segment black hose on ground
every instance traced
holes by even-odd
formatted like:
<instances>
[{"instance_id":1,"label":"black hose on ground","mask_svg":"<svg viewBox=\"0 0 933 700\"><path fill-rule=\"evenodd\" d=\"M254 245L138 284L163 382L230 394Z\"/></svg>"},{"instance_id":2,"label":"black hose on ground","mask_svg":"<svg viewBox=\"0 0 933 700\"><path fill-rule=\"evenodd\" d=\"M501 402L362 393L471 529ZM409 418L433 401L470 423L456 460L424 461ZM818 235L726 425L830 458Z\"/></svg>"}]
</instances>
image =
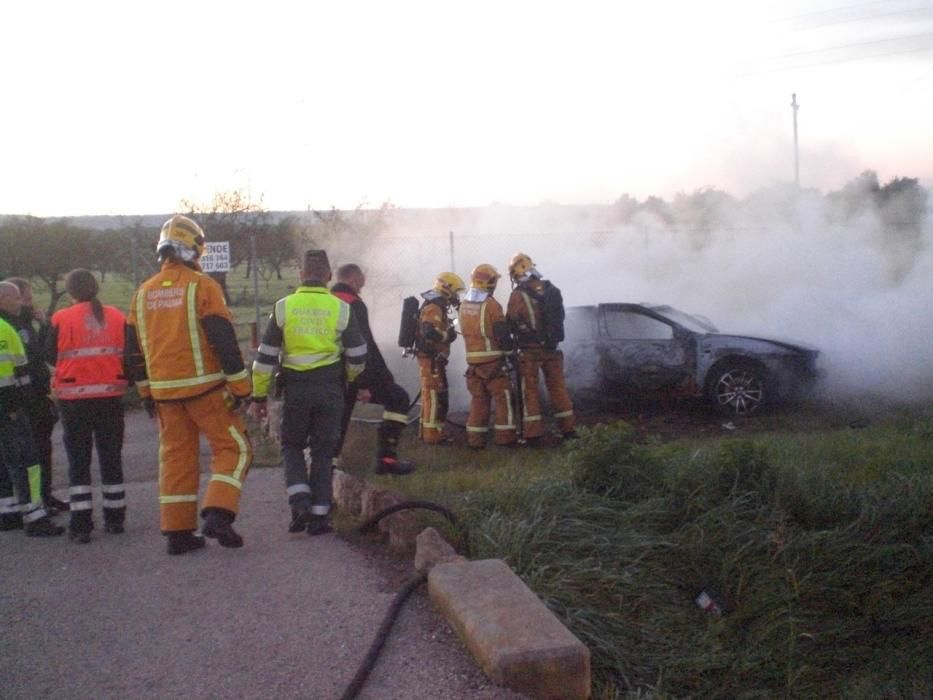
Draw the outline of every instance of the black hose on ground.
<instances>
[{"instance_id":1,"label":"black hose on ground","mask_svg":"<svg viewBox=\"0 0 933 700\"><path fill-rule=\"evenodd\" d=\"M359 532L364 533L371 531L377 524L383 518L403 510L416 509L422 509L431 510L442 514L457 530L460 536L462 552L464 556L470 557L470 548L468 532L460 523L455 515L448 509L433 502L418 500L402 502L386 508L376 513L359 528Z\"/></svg>"},{"instance_id":2,"label":"black hose on ground","mask_svg":"<svg viewBox=\"0 0 933 700\"><path fill-rule=\"evenodd\" d=\"M351 683L339 700L353 700L357 696L374 666L403 605L414 591L427 581L427 573L420 573L407 581L400 591L395 596L390 607L385 616L377 634L356 674Z\"/></svg>"},{"instance_id":3,"label":"black hose on ground","mask_svg":"<svg viewBox=\"0 0 933 700\"><path fill-rule=\"evenodd\" d=\"M404 604L414 591L427 581L427 572L417 574L407 581L396 595L384 617L377 634L351 683L339 700L353 700L357 696L375 665L391 630ZM403 510L421 508L441 513L458 529L463 545L464 554L469 556L469 543L467 533L453 513L446 508L428 501L406 501L381 510L360 526L359 532L364 533L373 529L381 519Z\"/></svg>"}]
</instances>

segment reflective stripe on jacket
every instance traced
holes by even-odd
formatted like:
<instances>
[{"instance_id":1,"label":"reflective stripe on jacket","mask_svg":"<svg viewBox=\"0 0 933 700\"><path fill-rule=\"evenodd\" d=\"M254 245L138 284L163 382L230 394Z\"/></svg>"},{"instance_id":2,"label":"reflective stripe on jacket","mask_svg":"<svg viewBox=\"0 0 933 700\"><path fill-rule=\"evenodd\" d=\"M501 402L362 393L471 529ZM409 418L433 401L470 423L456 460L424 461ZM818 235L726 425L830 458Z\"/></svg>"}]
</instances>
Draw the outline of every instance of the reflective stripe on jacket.
<instances>
[{"instance_id":1,"label":"reflective stripe on jacket","mask_svg":"<svg viewBox=\"0 0 933 700\"><path fill-rule=\"evenodd\" d=\"M459 315L461 331L464 340L466 351L466 359L468 364L483 364L504 356L504 352L494 333L495 325L504 321L504 315L501 306L493 297L489 296L481 302L463 301L460 306Z\"/></svg>"},{"instance_id":2,"label":"reflective stripe on jacket","mask_svg":"<svg viewBox=\"0 0 933 700\"><path fill-rule=\"evenodd\" d=\"M56 397L65 400L123 396L127 383L123 367L123 356L125 340L125 318L122 312L111 306L103 306L104 319L102 323L95 318L91 302L80 302L55 313L51 319L57 339L57 356L53 387Z\"/></svg>"},{"instance_id":3,"label":"reflective stripe on jacket","mask_svg":"<svg viewBox=\"0 0 933 700\"><path fill-rule=\"evenodd\" d=\"M275 307L275 319L283 331L282 367L298 371L306 371L333 364L339 361L343 352L341 336L348 324L350 315L350 305L331 294L326 288L301 286L292 294L279 300Z\"/></svg>"},{"instance_id":4,"label":"reflective stripe on jacket","mask_svg":"<svg viewBox=\"0 0 933 700\"><path fill-rule=\"evenodd\" d=\"M201 320L214 315L232 322L232 315L227 307L219 284L208 276L175 261L167 261L157 274L142 284L134 296L128 318L129 325L135 327L138 343L144 358L149 391L154 399L168 401L188 398L202 394L228 381L249 384L244 370L242 376L226 377L217 354L208 342ZM144 382L139 382L141 390L145 390Z\"/></svg>"}]
</instances>

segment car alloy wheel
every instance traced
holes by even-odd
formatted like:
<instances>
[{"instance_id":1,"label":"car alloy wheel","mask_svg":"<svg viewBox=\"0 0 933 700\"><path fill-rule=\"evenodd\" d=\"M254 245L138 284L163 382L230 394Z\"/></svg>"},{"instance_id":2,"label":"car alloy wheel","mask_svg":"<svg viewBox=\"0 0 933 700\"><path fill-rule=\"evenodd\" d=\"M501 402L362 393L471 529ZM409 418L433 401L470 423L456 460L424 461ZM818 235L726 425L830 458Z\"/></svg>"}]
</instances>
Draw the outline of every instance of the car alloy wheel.
<instances>
[{"instance_id":1,"label":"car alloy wheel","mask_svg":"<svg viewBox=\"0 0 933 700\"><path fill-rule=\"evenodd\" d=\"M729 414L747 416L757 412L764 400L765 395L763 378L760 372L752 368L744 367L731 367L720 374L713 388L713 397L716 404L719 409Z\"/></svg>"}]
</instances>

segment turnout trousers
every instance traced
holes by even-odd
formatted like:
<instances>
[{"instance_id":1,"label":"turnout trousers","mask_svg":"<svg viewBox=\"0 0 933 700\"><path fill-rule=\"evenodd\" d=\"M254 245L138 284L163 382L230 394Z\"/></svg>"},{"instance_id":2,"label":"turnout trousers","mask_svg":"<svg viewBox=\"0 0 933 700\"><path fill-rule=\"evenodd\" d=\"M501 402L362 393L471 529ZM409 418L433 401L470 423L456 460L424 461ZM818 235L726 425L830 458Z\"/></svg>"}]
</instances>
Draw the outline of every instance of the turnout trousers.
<instances>
[{"instance_id":1,"label":"turnout trousers","mask_svg":"<svg viewBox=\"0 0 933 700\"><path fill-rule=\"evenodd\" d=\"M124 409L121 397L103 397L60 401L64 442L69 464L69 500L70 520L69 529L73 532L87 533L93 530L91 473L92 449L96 446L100 469L102 502L105 523L123 524L125 516L125 496L122 465L122 448L124 440Z\"/></svg>"},{"instance_id":2,"label":"turnout trousers","mask_svg":"<svg viewBox=\"0 0 933 700\"><path fill-rule=\"evenodd\" d=\"M370 388L370 397L369 404L383 405L382 424L379 430L377 453L377 458L397 456L397 445L402 432L407 425L407 414L410 403L409 393L402 387L392 381L375 382ZM356 384L351 382L346 385L344 396L344 405L339 440L334 453L335 458L340 455L349 427L359 388Z\"/></svg>"},{"instance_id":3,"label":"turnout trousers","mask_svg":"<svg viewBox=\"0 0 933 700\"><path fill-rule=\"evenodd\" d=\"M517 436L510 383L503 364L499 361L470 365L466 372L467 387L471 397L467 428L467 442L470 447L479 448L484 447L489 429L490 403L495 406L494 442L498 445L509 445L516 442Z\"/></svg>"},{"instance_id":4,"label":"turnout trousers","mask_svg":"<svg viewBox=\"0 0 933 700\"><path fill-rule=\"evenodd\" d=\"M449 390L446 372L447 360L444 356L419 356L418 360L420 372L421 396L421 430L420 437L426 444L436 444L442 441L449 405Z\"/></svg>"},{"instance_id":5,"label":"turnout trousers","mask_svg":"<svg viewBox=\"0 0 933 700\"><path fill-rule=\"evenodd\" d=\"M160 426L159 481L160 528L163 533L194 530L197 526L199 479L199 435L204 434L212 453L210 468L211 476L201 508L222 508L235 516L238 512L242 486L252 461L252 450L243 419L231 410L232 398L226 388L219 388L188 400L156 402Z\"/></svg>"},{"instance_id":6,"label":"turnout trousers","mask_svg":"<svg viewBox=\"0 0 933 700\"><path fill-rule=\"evenodd\" d=\"M344 389L338 372L329 366L307 372L318 376L286 382L284 392L283 419L281 434L286 486L289 504L294 511L308 511L316 515L326 515L330 511L332 499L332 463L339 443L344 402ZM310 447L311 457L310 466L306 463L304 449Z\"/></svg>"},{"instance_id":7,"label":"turnout trousers","mask_svg":"<svg viewBox=\"0 0 933 700\"><path fill-rule=\"evenodd\" d=\"M575 430L575 419L571 397L566 386L563 368L563 353L559 350L548 350L541 348L521 349L520 356L520 370L522 379L523 437L532 439L543 436L544 430L539 388L540 384L540 376L543 372L545 384L558 428L563 435Z\"/></svg>"},{"instance_id":8,"label":"turnout trousers","mask_svg":"<svg viewBox=\"0 0 933 700\"><path fill-rule=\"evenodd\" d=\"M31 433L28 416L22 411L18 411L12 418L0 413L0 518L5 524L18 516L22 516L22 522L27 524L48 515L42 506L41 481L41 471Z\"/></svg>"}]
</instances>

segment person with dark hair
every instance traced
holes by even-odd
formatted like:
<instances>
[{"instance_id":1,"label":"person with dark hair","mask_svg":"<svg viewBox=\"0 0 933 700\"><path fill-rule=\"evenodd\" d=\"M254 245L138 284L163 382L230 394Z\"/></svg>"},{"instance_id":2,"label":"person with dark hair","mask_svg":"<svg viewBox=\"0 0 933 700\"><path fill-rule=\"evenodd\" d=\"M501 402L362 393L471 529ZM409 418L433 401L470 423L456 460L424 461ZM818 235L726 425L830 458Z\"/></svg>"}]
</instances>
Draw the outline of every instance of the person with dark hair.
<instances>
[{"instance_id":1,"label":"person with dark hair","mask_svg":"<svg viewBox=\"0 0 933 700\"><path fill-rule=\"evenodd\" d=\"M143 283L135 293L128 314L126 357L129 378L134 381L150 416L160 421L160 478L159 483L160 529L167 538L168 555L179 555L203 548L205 538L197 535L200 435L204 435L212 450L211 476L202 505L202 535L217 540L222 547L239 548L244 540L232 527L238 513L242 489L253 455L243 418L237 411L251 393L251 382L244 363L230 313L218 283L201 271L199 260L205 248L205 236L200 226L187 216L174 215L163 224L156 250L162 269Z\"/></svg>"},{"instance_id":2,"label":"person with dark hair","mask_svg":"<svg viewBox=\"0 0 933 700\"><path fill-rule=\"evenodd\" d=\"M22 299L22 309L18 317L10 320L22 339L26 351L30 381L26 391L28 397L25 405L41 470L41 483L42 497L45 508L51 515L68 510L68 504L55 497L52 492L52 434L58 418L58 411L50 395L51 374L46 361L45 348L49 327L44 311L33 306L32 287L30 281L21 277L12 277L5 280L18 286Z\"/></svg>"},{"instance_id":3,"label":"person with dark hair","mask_svg":"<svg viewBox=\"0 0 933 700\"><path fill-rule=\"evenodd\" d=\"M53 385L61 410L65 446L69 464L69 502L70 508L69 539L78 544L89 544L93 527L91 474L92 448L96 445L101 477L101 490L105 532L112 534L123 534L126 508L122 464L122 450L124 435L124 413L123 398L128 384L124 370L125 316L118 308L103 305L97 297L99 286L92 272L76 268L66 275L65 287L73 302L71 306L56 312L52 317L46 352L49 363L55 366Z\"/></svg>"},{"instance_id":4,"label":"person with dark hair","mask_svg":"<svg viewBox=\"0 0 933 700\"><path fill-rule=\"evenodd\" d=\"M333 294L350 305L358 321L360 329L368 349L367 366L364 372L354 379L350 377L346 385L344 410L339 443L335 455L339 457L348 429L354 406L357 400L379 404L384 407L378 440L374 473L403 475L411 473L414 469L413 461L398 459L397 447L402 432L407 424L410 397L405 389L397 384L378 348L369 325L367 307L359 295L367 279L359 265L350 263L337 268L337 283L330 288Z\"/></svg>"},{"instance_id":5,"label":"person with dark hair","mask_svg":"<svg viewBox=\"0 0 933 700\"><path fill-rule=\"evenodd\" d=\"M5 319L18 317L22 304L21 293L14 283L0 281L0 530L7 531L23 528L28 536L55 536L63 534L64 528L54 524L43 506L41 498L41 474L27 416L22 408L26 401L24 393L30 382L26 352L21 339L13 326Z\"/></svg>"},{"instance_id":6,"label":"person with dark hair","mask_svg":"<svg viewBox=\"0 0 933 700\"><path fill-rule=\"evenodd\" d=\"M329 518L332 501L332 462L338 443L343 405L343 376L355 377L365 368L368 349L359 330L353 308L327 291L331 270L326 251L309 249L305 255L301 272L301 284L294 293L277 301L264 331L253 367L254 390L250 413L259 420L267 415L266 403L275 366L282 367L278 380L285 387L281 439L288 500L292 516L288 531L294 533L304 531L313 536L324 535L332 530ZM304 451L310 445L311 468L306 467Z\"/></svg>"}]
</instances>

